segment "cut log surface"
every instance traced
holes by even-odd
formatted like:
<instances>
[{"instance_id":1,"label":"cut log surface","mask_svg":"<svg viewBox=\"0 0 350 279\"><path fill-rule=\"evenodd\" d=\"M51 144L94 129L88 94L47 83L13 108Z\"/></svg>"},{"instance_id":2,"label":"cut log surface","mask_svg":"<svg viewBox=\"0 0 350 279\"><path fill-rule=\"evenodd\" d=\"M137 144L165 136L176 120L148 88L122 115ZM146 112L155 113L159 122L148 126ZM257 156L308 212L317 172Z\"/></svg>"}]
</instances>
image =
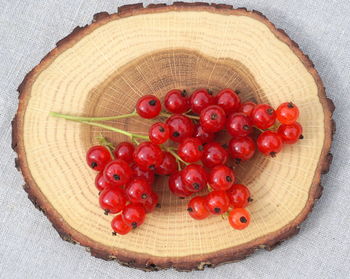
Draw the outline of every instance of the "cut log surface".
<instances>
[{"instance_id":1,"label":"cut log surface","mask_svg":"<svg viewBox=\"0 0 350 279\"><path fill-rule=\"evenodd\" d=\"M19 88L19 108L13 123L13 147L18 154L17 164L26 180L25 189L33 202L50 220L63 239L86 246L94 256L108 260L114 259L125 265L146 270L155 270L172 267L181 270L201 269L243 259L258 248L271 249L280 242L295 234L321 194L320 176L328 170L332 157L329 153L334 125L332 121L333 103L326 96L322 82L311 61L283 31L278 29L259 12L223 5L199 3L176 3L171 6L159 4L143 8L142 4L120 7L117 14L100 13L95 15L92 23L88 26L76 28L70 35L58 42L56 47L28 74ZM185 209L188 199L180 200L169 193L166 177L158 179L154 188L160 195L161 208L148 215L145 224L126 236L112 236L110 226L111 216L104 216L98 204L98 194L94 184L94 173L85 165L85 155L87 148L97 143L95 137L101 133L116 143L127 139L123 136L49 116L50 111L79 115L107 116L132 112L137 98L145 94L156 94L162 99L168 90L175 88L191 90L205 86L215 91L228 87L239 90L242 99L268 103L275 107L286 101L293 101L300 107L300 121L304 129L304 139L294 146L288 146L275 158L268 158L258 154L251 161L236 166L238 181L248 185L254 201L247 207L252 216L251 226L242 231L233 230L226 220L215 216L202 221L191 220ZM113 121L114 126L138 133L146 133L150 120L132 119Z\"/></svg>"}]
</instances>

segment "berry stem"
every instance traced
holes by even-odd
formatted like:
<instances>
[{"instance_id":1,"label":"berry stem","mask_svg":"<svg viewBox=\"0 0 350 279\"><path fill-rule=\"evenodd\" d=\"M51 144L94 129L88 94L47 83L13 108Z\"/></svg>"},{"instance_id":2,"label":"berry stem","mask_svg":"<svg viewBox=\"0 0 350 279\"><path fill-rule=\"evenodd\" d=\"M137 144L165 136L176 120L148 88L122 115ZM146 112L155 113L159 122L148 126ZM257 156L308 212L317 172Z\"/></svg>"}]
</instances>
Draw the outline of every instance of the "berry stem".
<instances>
[{"instance_id":1,"label":"berry stem","mask_svg":"<svg viewBox=\"0 0 350 279\"><path fill-rule=\"evenodd\" d=\"M180 162L186 165L188 165L190 164L186 162L179 157L177 153L172 150L168 148L166 150L174 156L178 162Z\"/></svg>"},{"instance_id":2,"label":"berry stem","mask_svg":"<svg viewBox=\"0 0 350 279\"><path fill-rule=\"evenodd\" d=\"M193 115L187 114L182 114L185 116L189 118L199 120L200 118L201 117ZM162 112L161 111L160 116L164 117L168 117L167 118L173 115L168 113Z\"/></svg>"},{"instance_id":3,"label":"berry stem","mask_svg":"<svg viewBox=\"0 0 350 279\"><path fill-rule=\"evenodd\" d=\"M114 157L113 151L115 147L114 146L111 142L100 133L100 135L95 138L99 141L99 144L105 146L109 151L113 159Z\"/></svg>"},{"instance_id":4,"label":"berry stem","mask_svg":"<svg viewBox=\"0 0 350 279\"><path fill-rule=\"evenodd\" d=\"M134 111L131 113L114 116L106 117L86 117L76 116L54 112L50 112L50 116L67 119L67 120L78 121L104 121L120 119L132 117L138 115L136 111Z\"/></svg>"}]
</instances>

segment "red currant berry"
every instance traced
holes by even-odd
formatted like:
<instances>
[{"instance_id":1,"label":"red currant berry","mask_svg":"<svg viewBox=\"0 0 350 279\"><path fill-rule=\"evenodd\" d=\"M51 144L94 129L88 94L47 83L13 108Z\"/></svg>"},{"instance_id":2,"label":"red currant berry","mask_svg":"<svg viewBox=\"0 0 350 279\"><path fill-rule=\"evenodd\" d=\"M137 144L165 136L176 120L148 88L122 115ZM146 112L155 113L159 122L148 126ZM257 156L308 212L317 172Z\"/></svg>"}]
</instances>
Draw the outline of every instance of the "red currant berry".
<instances>
[{"instance_id":1,"label":"red currant berry","mask_svg":"<svg viewBox=\"0 0 350 279\"><path fill-rule=\"evenodd\" d=\"M203 167L199 165L193 164L191 164L187 166L181 171L181 177L184 184L185 189L192 192L197 192L201 191L205 186L206 188L207 180L207 175Z\"/></svg>"},{"instance_id":2,"label":"red currant berry","mask_svg":"<svg viewBox=\"0 0 350 279\"><path fill-rule=\"evenodd\" d=\"M230 203L229 198L226 192L224 191L212 191L207 195L206 200L206 206L209 212L216 215L219 215L224 213L227 212Z\"/></svg>"},{"instance_id":3,"label":"red currant berry","mask_svg":"<svg viewBox=\"0 0 350 279\"><path fill-rule=\"evenodd\" d=\"M175 195L182 198L190 196L193 193L190 191L186 190L186 188L184 186L181 176L181 172L178 171L178 172L173 173L169 178L168 183L170 191Z\"/></svg>"},{"instance_id":4,"label":"red currant berry","mask_svg":"<svg viewBox=\"0 0 350 279\"><path fill-rule=\"evenodd\" d=\"M153 143L149 142L141 142L136 148L133 155L134 159L135 162L139 165L141 169L146 170L150 170L154 171L157 167L159 167L163 159L164 154L163 153L159 146Z\"/></svg>"},{"instance_id":5,"label":"red currant berry","mask_svg":"<svg viewBox=\"0 0 350 279\"><path fill-rule=\"evenodd\" d=\"M190 108L189 98L187 98L187 93L185 90L181 91L181 90L174 89L174 90L169 91L165 97L164 104L167 110L172 113L177 114L179 114L187 112Z\"/></svg>"},{"instance_id":6,"label":"red currant berry","mask_svg":"<svg viewBox=\"0 0 350 279\"><path fill-rule=\"evenodd\" d=\"M297 106L291 102L285 102L287 103L283 103L276 109L277 119L283 124L291 124L297 120L299 116L299 110Z\"/></svg>"},{"instance_id":7,"label":"red currant berry","mask_svg":"<svg viewBox=\"0 0 350 279\"><path fill-rule=\"evenodd\" d=\"M168 152L164 152L164 157L159 167L156 168L156 173L159 175L169 175L177 171L178 169L178 165L176 159L172 154Z\"/></svg>"},{"instance_id":8,"label":"red currant berry","mask_svg":"<svg viewBox=\"0 0 350 279\"><path fill-rule=\"evenodd\" d=\"M215 139L215 134L213 133L209 133L204 131L202 127L200 125L196 125L194 136L194 137L199 139L200 141L201 139L202 144L205 144L211 142Z\"/></svg>"},{"instance_id":9,"label":"red currant berry","mask_svg":"<svg viewBox=\"0 0 350 279\"><path fill-rule=\"evenodd\" d=\"M136 112L143 118L149 119L154 118L158 116L161 110L161 103L159 99L156 96L152 95L145 95L138 100L136 106Z\"/></svg>"},{"instance_id":10,"label":"red currant berry","mask_svg":"<svg viewBox=\"0 0 350 279\"><path fill-rule=\"evenodd\" d=\"M240 160L248 160L252 158L255 152L256 148L254 140L251 137L248 136L244 137L232 138L229 143L229 151L232 158Z\"/></svg>"},{"instance_id":11,"label":"red currant berry","mask_svg":"<svg viewBox=\"0 0 350 279\"><path fill-rule=\"evenodd\" d=\"M240 230L244 229L249 225L250 221L250 215L248 211L243 208L234 208L230 213L228 219L231 226L235 229Z\"/></svg>"},{"instance_id":12,"label":"red currant berry","mask_svg":"<svg viewBox=\"0 0 350 279\"><path fill-rule=\"evenodd\" d=\"M249 135L252 131L252 124L250 118L243 113L234 113L229 116L226 123L226 127L229 134L235 137L241 137Z\"/></svg>"},{"instance_id":13,"label":"red currant berry","mask_svg":"<svg viewBox=\"0 0 350 279\"><path fill-rule=\"evenodd\" d=\"M124 235L130 232L132 228L132 227L126 224L123 219L121 213L113 218L111 222L111 226L115 234Z\"/></svg>"},{"instance_id":14,"label":"red currant berry","mask_svg":"<svg viewBox=\"0 0 350 279\"><path fill-rule=\"evenodd\" d=\"M209 94L207 90L205 89L199 89L195 91L194 91L191 96L190 99L190 104L192 112L199 114L200 114L201 111L210 105L213 105L215 102L215 100L213 96Z\"/></svg>"},{"instance_id":15,"label":"red currant berry","mask_svg":"<svg viewBox=\"0 0 350 279\"><path fill-rule=\"evenodd\" d=\"M201 126L204 131L212 133L217 132L223 129L225 125L226 119L226 115L224 110L220 107L216 105L211 105L202 110L200 114L200 122Z\"/></svg>"},{"instance_id":16,"label":"red currant berry","mask_svg":"<svg viewBox=\"0 0 350 279\"><path fill-rule=\"evenodd\" d=\"M105 167L111 160L111 155L109 151L106 147L102 146L93 146L87 151L86 158L87 164L94 170L98 171L102 171Z\"/></svg>"},{"instance_id":17,"label":"red currant berry","mask_svg":"<svg viewBox=\"0 0 350 279\"><path fill-rule=\"evenodd\" d=\"M276 113L273 108L269 105L265 104L257 104L251 114L251 118L253 123L257 128L262 129L267 129L273 125L274 125L276 118Z\"/></svg>"},{"instance_id":18,"label":"red currant berry","mask_svg":"<svg viewBox=\"0 0 350 279\"><path fill-rule=\"evenodd\" d=\"M123 209L122 216L125 223L130 226L134 229L138 227L144 223L146 212L145 208L140 204L131 204L133 203L129 204Z\"/></svg>"},{"instance_id":19,"label":"red currant berry","mask_svg":"<svg viewBox=\"0 0 350 279\"><path fill-rule=\"evenodd\" d=\"M215 190L220 190L225 191L229 189L230 189L234 182L235 178L235 177L234 173L232 169L224 165L219 165L214 167L214 168L210 170L209 175L208 182L211 187Z\"/></svg>"},{"instance_id":20,"label":"red currant berry","mask_svg":"<svg viewBox=\"0 0 350 279\"><path fill-rule=\"evenodd\" d=\"M148 197L143 204L144 207L146 211L146 213L150 213L151 212L159 205L158 203L159 199L158 195L154 192L152 191Z\"/></svg>"},{"instance_id":21,"label":"red currant berry","mask_svg":"<svg viewBox=\"0 0 350 279\"><path fill-rule=\"evenodd\" d=\"M206 167L211 168L212 168L218 165L222 165L226 163L228 157L228 153L227 152L219 143L215 142L207 143L204 147L202 158L202 162Z\"/></svg>"},{"instance_id":22,"label":"red currant berry","mask_svg":"<svg viewBox=\"0 0 350 279\"><path fill-rule=\"evenodd\" d=\"M96 177L95 180L95 184L96 188L100 191L104 190L104 189L112 186L112 183L111 183L105 179L104 175L103 177L103 172L99 172Z\"/></svg>"},{"instance_id":23,"label":"red currant berry","mask_svg":"<svg viewBox=\"0 0 350 279\"><path fill-rule=\"evenodd\" d=\"M188 204L187 209L188 212L191 217L197 220L202 220L206 218L210 215L210 213L206 207L206 197L204 196L196 196L190 200Z\"/></svg>"},{"instance_id":24,"label":"red currant berry","mask_svg":"<svg viewBox=\"0 0 350 279\"><path fill-rule=\"evenodd\" d=\"M184 139L193 136L195 129L195 127L191 119L183 115L172 115L172 116L168 118L166 122L169 126L170 130L170 139L176 142L180 142Z\"/></svg>"},{"instance_id":25,"label":"red currant berry","mask_svg":"<svg viewBox=\"0 0 350 279\"><path fill-rule=\"evenodd\" d=\"M130 202L135 203L144 203L150 195L152 191L151 185L145 180L140 178L134 178L133 180L128 183L125 189L125 192L127 197Z\"/></svg>"},{"instance_id":26,"label":"red currant berry","mask_svg":"<svg viewBox=\"0 0 350 279\"><path fill-rule=\"evenodd\" d=\"M99 201L100 207L104 210L106 215L109 213L115 214L123 210L125 206L127 199L122 189L118 187L114 187L112 188L107 188L102 191L99 196Z\"/></svg>"},{"instance_id":27,"label":"red currant berry","mask_svg":"<svg viewBox=\"0 0 350 279\"><path fill-rule=\"evenodd\" d=\"M135 148L133 144L129 142L120 142L116 147L113 152L116 159L121 159L129 163L133 161L133 153Z\"/></svg>"},{"instance_id":28,"label":"red currant berry","mask_svg":"<svg viewBox=\"0 0 350 279\"><path fill-rule=\"evenodd\" d=\"M280 125L278 129L278 133L282 138L283 142L287 144L292 144L296 143L299 139L303 138L302 133L302 126L297 122L293 122L295 123L289 124L290 125L284 124Z\"/></svg>"},{"instance_id":29,"label":"red currant berry","mask_svg":"<svg viewBox=\"0 0 350 279\"><path fill-rule=\"evenodd\" d=\"M155 175L154 171L150 170L143 170L135 163L131 165L131 168L133 172L133 177L136 178L141 178L145 179L148 183L152 185L153 184L155 179Z\"/></svg>"},{"instance_id":30,"label":"red currant berry","mask_svg":"<svg viewBox=\"0 0 350 279\"><path fill-rule=\"evenodd\" d=\"M187 138L182 141L178 147L177 152L181 159L185 161L185 162L189 162L191 163L200 160L203 153L203 148L202 144L200 140L196 138Z\"/></svg>"},{"instance_id":31,"label":"red currant berry","mask_svg":"<svg viewBox=\"0 0 350 279\"><path fill-rule=\"evenodd\" d=\"M247 206L250 200L250 193L249 189L245 186L241 184L234 184L227 192L228 195L230 199L230 205L234 208L243 208Z\"/></svg>"},{"instance_id":32,"label":"red currant berry","mask_svg":"<svg viewBox=\"0 0 350 279\"><path fill-rule=\"evenodd\" d=\"M217 103L218 106L222 107L224 111L228 114L233 112L237 112L239 110L240 106L240 99L238 95L234 90L228 88L220 91L216 97Z\"/></svg>"},{"instance_id":33,"label":"red currant berry","mask_svg":"<svg viewBox=\"0 0 350 279\"><path fill-rule=\"evenodd\" d=\"M250 116L251 118L252 112L254 109L256 105L255 103L251 102L244 102L246 103L242 103L239 111L246 114L249 118Z\"/></svg>"},{"instance_id":34,"label":"red currant berry","mask_svg":"<svg viewBox=\"0 0 350 279\"><path fill-rule=\"evenodd\" d=\"M169 139L170 135L170 129L168 125L164 123L160 122L157 122L152 125L149 130L149 138L152 143L157 144L162 144L166 142Z\"/></svg>"},{"instance_id":35,"label":"red currant berry","mask_svg":"<svg viewBox=\"0 0 350 279\"><path fill-rule=\"evenodd\" d=\"M265 155L270 155L273 157L279 152L280 152L283 146L283 142L281 137L278 133L270 131L266 131L262 133L258 136L257 142L257 146L259 151Z\"/></svg>"},{"instance_id":36,"label":"red currant berry","mask_svg":"<svg viewBox=\"0 0 350 279\"><path fill-rule=\"evenodd\" d=\"M128 164L128 163L123 160L119 159L116 159L107 164L104 170L104 177L114 185L119 186L124 185L130 181L132 176L132 171Z\"/></svg>"}]
</instances>

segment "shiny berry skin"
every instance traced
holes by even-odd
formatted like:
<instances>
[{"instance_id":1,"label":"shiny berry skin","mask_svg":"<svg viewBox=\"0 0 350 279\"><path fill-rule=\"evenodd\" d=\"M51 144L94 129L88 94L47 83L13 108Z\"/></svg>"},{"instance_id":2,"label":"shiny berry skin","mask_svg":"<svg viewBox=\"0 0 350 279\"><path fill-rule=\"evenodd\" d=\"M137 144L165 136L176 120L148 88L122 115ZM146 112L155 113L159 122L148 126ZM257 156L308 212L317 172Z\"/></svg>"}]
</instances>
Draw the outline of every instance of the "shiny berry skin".
<instances>
[{"instance_id":1,"label":"shiny berry skin","mask_svg":"<svg viewBox=\"0 0 350 279\"><path fill-rule=\"evenodd\" d=\"M297 122L293 122L295 123L289 124L290 125L284 124L280 125L278 129L278 133L282 138L283 142L287 144L292 144L296 143L299 139L303 138L302 135L302 126Z\"/></svg>"},{"instance_id":2,"label":"shiny berry skin","mask_svg":"<svg viewBox=\"0 0 350 279\"><path fill-rule=\"evenodd\" d=\"M164 152L164 156L162 161L159 167L156 168L156 173L159 175L170 175L172 174L178 170L178 165L176 160L174 156L169 152Z\"/></svg>"},{"instance_id":3,"label":"shiny berry skin","mask_svg":"<svg viewBox=\"0 0 350 279\"><path fill-rule=\"evenodd\" d=\"M157 122L152 125L149 130L149 138L152 143L157 144L162 144L166 142L169 139L170 135L170 129L168 125L164 123L160 122Z\"/></svg>"},{"instance_id":4,"label":"shiny berry skin","mask_svg":"<svg viewBox=\"0 0 350 279\"><path fill-rule=\"evenodd\" d=\"M202 158L201 160L202 160L203 165L209 168L212 168L218 165L222 165L225 164L228 158L228 153L219 143L215 142L207 143L204 147Z\"/></svg>"},{"instance_id":5,"label":"shiny berry skin","mask_svg":"<svg viewBox=\"0 0 350 279\"><path fill-rule=\"evenodd\" d=\"M177 114L179 114L187 112L190 108L190 104L189 99L185 90L182 91L177 89L176 89L169 91L166 95L164 100L164 104L167 110L172 113Z\"/></svg>"},{"instance_id":6,"label":"shiny berry skin","mask_svg":"<svg viewBox=\"0 0 350 279\"><path fill-rule=\"evenodd\" d=\"M235 177L234 173L232 169L224 165L218 165L211 169L209 173L208 180L209 185L215 190L222 191L220 190L225 191L231 188L234 182L235 178Z\"/></svg>"},{"instance_id":7,"label":"shiny berry skin","mask_svg":"<svg viewBox=\"0 0 350 279\"><path fill-rule=\"evenodd\" d=\"M269 105L265 104L259 104L257 105L256 105L251 114L251 118L254 126L255 126L260 129L267 129L272 126L273 126L276 120L276 113L274 109Z\"/></svg>"},{"instance_id":8,"label":"shiny berry skin","mask_svg":"<svg viewBox=\"0 0 350 279\"><path fill-rule=\"evenodd\" d=\"M144 203L150 195L152 191L151 185L145 180L141 178L135 178L129 182L126 186L125 191L125 193L129 201L133 203Z\"/></svg>"},{"instance_id":9,"label":"shiny berry skin","mask_svg":"<svg viewBox=\"0 0 350 279\"><path fill-rule=\"evenodd\" d=\"M155 179L155 175L154 171L150 170L145 170L141 169L138 165L134 163L134 164L131 165L131 168L133 172L133 177L136 178L141 178L145 179L148 183L152 185L153 184Z\"/></svg>"},{"instance_id":10,"label":"shiny berry skin","mask_svg":"<svg viewBox=\"0 0 350 279\"><path fill-rule=\"evenodd\" d=\"M181 172L178 171L178 172L173 173L169 178L168 183L170 191L175 195L182 198L190 196L193 192L186 190L183 183L181 176Z\"/></svg>"},{"instance_id":11,"label":"shiny berry skin","mask_svg":"<svg viewBox=\"0 0 350 279\"><path fill-rule=\"evenodd\" d=\"M193 197L189 202L187 206L187 210L190 216L195 219L198 220L202 220L208 217L210 214L206 206L206 197L204 196L195 196L197 197Z\"/></svg>"},{"instance_id":12,"label":"shiny berry skin","mask_svg":"<svg viewBox=\"0 0 350 279\"><path fill-rule=\"evenodd\" d=\"M190 99L190 104L192 112L197 113L195 114L200 114L201 111L207 107L214 104L215 102L215 98L211 95L210 95L206 89L199 89L195 91L194 91L191 96Z\"/></svg>"},{"instance_id":13,"label":"shiny berry skin","mask_svg":"<svg viewBox=\"0 0 350 279\"><path fill-rule=\"evenodd\" d=\"M161 103L159 99L156 96L152 95L145 95L138 100L136 104L136 110L137 114L143 118L149 119L154 118L158 116L161 110Z\"/></svg>"},{"instance_id":14,"label":"shiny berry skin","mask_svg":"<svg viewBox=\"0 0 350 279\"><path fill-rule=\"evenodd\" d=\"M139 165L141 169L146 170L153 170L153 171L158 167L159 167L163 159L164 154L163 153L159 146L153 143L149 142L141 142L136 148L133 155L134 161Z\"/></svg>"},{"instance_id":15,"label":"shiny berry skin","mask_svg":"<svg viewBox=\"0 0 350 279\"><path fill-rule=\"evenodd\" d=\"M138 227L144 223L146 212L145 208L140 204L131 204L133 203L126 205L122 212L122 216L125 223L130 226L134 229Z\"/></svg>"},{"instance_id":16,"label":"shiny berry skin","mask_svg":"<svg viewBox=\"0 0 350 279\"><path fill-rule=\"evenodd\" d=\"M282 124L291 124L297 120L299 116L299 110L297 106L291 102L285 102L287 103L283 103L277 108L276 112L277 118Z\"/></svg>"},{"instance_id":17,"label":"shiny berry skin","mask_svg":"<svg viewBox=\"0 0 350 279\"><path fill-rule=\"evenodd\" d=\"M166 122L169 126L170 130L170 139L176 142L180 142L186 138L191 137L192 137L195 131L195 127L191 119L183 115L176 114L178 115L173 115L166 120Z\"/></svg>"},{"instance_id":18,"label":"shiny berry skin","mask_svg":"<svg viewBox=\"0 0 350 279\"><path fill-rule=\"evenodd\" d=\"M195 130L194 137L199 139L200 141L201 139L202 144L205 144L211 142L215 139L215 134L213 133L209 133L204 131L202 127L200 125L196 125Z\"/></svg>"},{"instance_id":19,"label":"shiny berry skin","mask_svg":"<svg viewBox=\"0 0 350 279\"><path fill-rule=\"evenodd\" d=\"M214 133L219 131L223 129L225 125L226 119L226 115L224 110L219 106L215 105L211 105L202 110L200 114L200 124L203 130L210 133Z\"/></svg>"},{"instance_id":20,"label":"shiny berry skin","mask_svg":"<svg viewBox=\"0 0 350 279\"><path fill-rule=\"evenodd\" d=\"M279 152L280 152L283 146L283 143L282 138L278 133L270 131L266 131L262 133L258 136L257 143L258 150L262 153L267 156L270 155L273 157Z\"/></svg>"},{"instance_id":21,"label":"shiny berry skin","mask_svg":"<svg viewBox=\"0 0 350 279\"><path fill-rule=\"evenodd\" d=\"M226 127L229 134L235 137L243 137L249 135L253 131L252 127L252 123L249 117L247 116L243 113L235 113L228 116L226 123Z\"/></svg>"},{"instance_id":22,"label":"shiny berry skin","mask_svg":"<svg viewBox=\"0 0 350 279\"><path fill-rule=\"evenodd\" d=\"M238 95L234 90L228 88L220 91L216 97L216 101L218 106L222 107L224 111L228 114L233 112L237 112L240 108L240 103L241 105L240 99Z\"/></svg>"},{"instance_id":23,"label":"shiny berry skin","mask_svg":"<svg viewBox=\"0 0 350 279\"><path fill-rule=\"evenodd\" d=\"M99 196L99 203L101 208L104 209L106 215L109 213L115 214L123 210L127 201L127 199L124 193L123 189L122 189L118 187L113 187L111 188L107 188L102 191Z\"/></svg>"},{"instance_id":24,"label":"shiny berry skin","mask_svg":"<svg viewBox=\"0 0 350 279\"><path fill-rule=\"evenodd\" d=\"M119 235L124 235L130 232L132 228L132 227L126 224L123 219L121 214L119 214L114 217L111 222L111 226L114 232Z\"/></svg>"},{"instance_id":25,"label":"shiny berry skin","mask_svg":"<svg viewBox=\"0 0 350 279\"><path fill-rule=\"evenodd\" d=\"M133 153L135 148L133 144L129 142L120 142L116 147L113 152L114 155L116 159L121 159L127 162L127 163L131 163L133 160Z\"/></svg>"},{"instance_id":26,"label":"shiny berry skin","mask_svg":"<svg viewBox=\"0 0 350 279\"><path fill-rule=\"evenodd\" d=\"M150 213L151 212L157 207L159 199L158 195L156 193L152 191L148 197L143 204L144 207L146 211L146 213Z\"/></svg>"},{"instance_id":27,"label":"shiny berry skin","mask_svg":"<svg viewBox=\"0 0 350 279\"><path fill-rule=\"evenodd\" d=\"M250 223L250 215L248 211L243 208L234 208L230 213L228 219L230 224L234 229L238 230L242 230L246 228Z\"/></svg>"},{"instance_id":28,"label":"shiny berry skin","mask_svg":"<svg viewBox=\"0 0 350 279\"><path fill-rule=\"evenodd\" d=\"M94 146L88 149L86 156L86 160L89 167L96 171L102 171L105 167L111 160L111 155L109 151L106 147L102 146Z\"/></svg>"},{"instance_id":29,"label":"shiny berry skin","mask_svg":"<svg viewBox=\"0 0 350 279\"><path fill-rule=\"evenodd\" d=\"M205 186L206 188L207 180L207 175L203 167L199 165L193 164L191 164L187 166L181 171L181 177L184 184L184 188L189 191L193 192L197 192L201 191Z\"/></svg>"},{"instance_id":30,"label":"shiny berry skin","mask_svg":"<svg viewBox=\"0 0 350 279\"><path fill-rule=\"evenodd\" d=\"M206 198L206 206L209 212L213 214L218 215L225 213L229 209L230 201L228 196L226 192L224 191L213 191L209 193L208 194Z\"/></svg>"},{"instance_id":31,"label":"shiny berry skin","mask_svg":"<svg viewBox=\"0 0 350 279\"><path fill-rule=\"evenodd\" d=\"M230 205L234 208L244 208L248 205L250 198L250 193L249 189L245 186L241 184L234 184L227 192L228 195L230 200Z\"/></svg>"},{"instance_id":32,"label":"shiny berry skin","mask_svg":"<svg viewBox=\"0 0 350 279\"><path fill-rule=\"evenodd\" d=\"M180 143L178 147L177 152L180 158L186 162L187 162L191 163L196 162L201 159L203 152L203 148L202 144L200 140L196 138L186 138Z\"/></svg>"},{"instance_id":33,"label":"shiny berry skin","mask_svg":"<svg viewBox=\"0 0 350 279\"><path fill-rule=\"evenodd\" d=\"M229 143L229 152L232 158L236 159L243 160L243 161L251 159L255 153L256 147L254 140L251 137L248 136L244 137L232 138Z\"/></svg>"},{"instance_id":34,"label":"shiny berry skin","mask_svg":"<svg viewBox=\"0 0 350 279\"><path fill-rule=\"evenodd\" d=\"M104 189L112 186L113 184L106 180L104 176L103 177L103 173L102 171L100 172L96 175L95 182L95 184L96 188L100 191L104 190Z\"/></svg>"},{"instance_id":35,"label":"shiny berry skin","mask_svg":"<svg viewBox=\"0 0 350 279\"><path fill-rule=\"evenodd\" d=\"M254 109L256 105L255 103L251 102L244 102L246 103L242 103L239 111L246 114L249 117L251 117L252 112Z\"/></svg>"},{"instance_id":36,"label":"shiny berry skin","mask_svg":"<svg viewBox=\"0 0 350 279\"><path fill-rule=\"evenodd\" d=\"M124 185L130 181L132 177L132 171L128 164L128 163L123 160L119 159L116 159L107 164L104 170L104 177L114 185L116 186L120 186Z\"/></svg>"}]
</instances>

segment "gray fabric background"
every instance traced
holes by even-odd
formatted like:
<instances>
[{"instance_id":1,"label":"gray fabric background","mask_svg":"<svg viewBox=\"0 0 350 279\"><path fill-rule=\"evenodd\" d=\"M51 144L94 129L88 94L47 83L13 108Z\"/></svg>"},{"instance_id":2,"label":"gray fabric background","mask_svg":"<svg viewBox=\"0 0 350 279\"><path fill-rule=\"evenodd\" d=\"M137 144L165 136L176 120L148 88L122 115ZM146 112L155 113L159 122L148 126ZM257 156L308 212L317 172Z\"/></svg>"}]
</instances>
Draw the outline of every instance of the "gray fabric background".
<instances>
[{"instance_id":1,"label":"gray fabric background","mask_svg":"<svg viewBox=\"0 0 350 279\"><path fill-rule=\"evenodd\" d=\"M334 278L350 278L350 182L350 148L347 143L350 137L350 100L349 96L350 80L350 0L309 1L291 0L220 1L261 11L280 28L284 29L301 47L303 51L311 57L325 84L328 94L335 102L337 109L334 115L338 128L332 149L334 160L331 170L323 179L324 191L321 199L308 219L303 225L299 235L293 238L271 252L259 251L245 261L199 272L181 273L172 270L148 273L123 267L114 262L107 262L91 257L82 247L62 241L47 219L30 203L22 189L23 179L14 167L14 152L10 149L11 135L10 123L17 107L17 96L16 89L28 71L39 62L46 53L54 47L56 41L70 33L74 26L90 23L93 13L101 11L115 12L118 5L131 3L127 1L75 0L0 0L0 192L0 278L157 278Z\"/></svg>"}]
</instances>

